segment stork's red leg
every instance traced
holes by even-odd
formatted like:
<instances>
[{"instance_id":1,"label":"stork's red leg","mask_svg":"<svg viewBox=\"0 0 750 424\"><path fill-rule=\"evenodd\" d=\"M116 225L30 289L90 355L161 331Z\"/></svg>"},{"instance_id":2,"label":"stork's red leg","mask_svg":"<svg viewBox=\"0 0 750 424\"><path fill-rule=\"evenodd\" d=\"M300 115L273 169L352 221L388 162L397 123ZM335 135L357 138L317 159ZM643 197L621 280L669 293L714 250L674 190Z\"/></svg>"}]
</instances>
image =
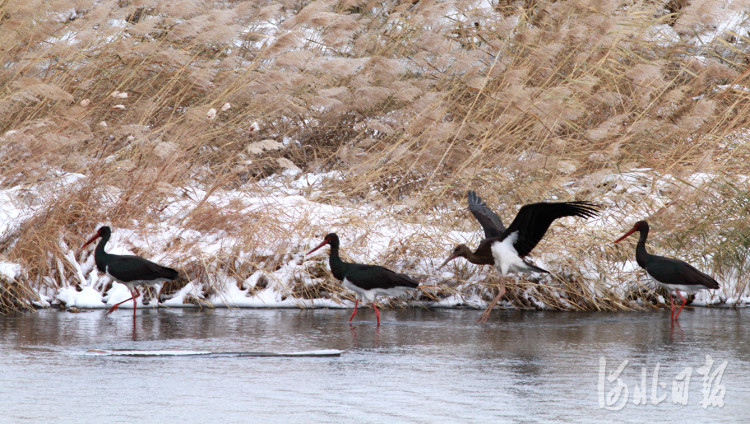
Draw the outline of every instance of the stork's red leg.
<instances>
[{"instance_id":1,"label":"stork's red leg","mask_svg":"<svg viewBox=\"0 0 750 424\"><path fill-rule=\"evenodd\" d=\"M684 301L678 310L674 318L676 321L681 311L685 305L686 305L687 301L681 294L678 290L677 292L678 296Z\"/></svg>"},{"instance_id":2,"label":"stork's red leg","mask_svg":"<svg viewBox=\"0 0 750 424\"><path fill-rule=\"evenodd\" d=\"M487 321L490 316L492 310L504 295L506 291L505 287L505 283L504 279L501 279L501 283L498 294L492 301L485 310L477 321L479 323L483 323Z\"/></svg>"},{"instance_id":3,"label":"stork's red leg","mask_svg":"<svg viewBox=\"0 0 750 424\"><path fill-rule=\"evenodd\" d=\"M133 312L133 316L135 320L136 315L137 303L137 299L140 295L139 291L137 287L134 287L135 294L133 298L134 307Z\"/></svg>"},{"instance_id":4,"label":"stork's red leg","mask_svg":"<svg viewBox=\"0 0 750 424\"><path fill-rule=\"evenodd\" d=\"M134 294L132 290L130 292L132 297L116 304L112 307L111 307L107 313L107 315L113 312L118 309L118 307L122 304L132 300L134 301L134 315L135 313L135 308L136 300L140 295L137 290L138 289L135 289L136 293Z\"/></svg>"},{"instance_id":5,"label":"stork's red leg","mask_svg":"<svg viewBox=\"0 0 750 424\"><path fill-rule=\"evenodd\" d=\"M668 315L673 321L674 319L674 297L673 299L672 294L670 291L669 296L669 304L672 305L672 313Z\"/></svg>"},{"instance_id":6,"label":"stork's red leg","mask_svg":"<svg viewBox=\"0 0 750 424\"><path fill-rule=\"evenodd\" d=\"M349 319L349 322L352 322L353 319L356 314L357 311L358 299L355 299L355 303L354 310L352 314Z\"/></svg>"},{"instance_id":7,"label":"stork's red leg","mask_svg":"<svg viewBox=\"0 0 750 424\"><path fill-rule=\"evenodd\" d=\"M375 303L376 302L372 302L372 304L375 310L377 319L377 325L379 328L380 324L380 314L378 309Z\"/></svg>"}]
</instances>

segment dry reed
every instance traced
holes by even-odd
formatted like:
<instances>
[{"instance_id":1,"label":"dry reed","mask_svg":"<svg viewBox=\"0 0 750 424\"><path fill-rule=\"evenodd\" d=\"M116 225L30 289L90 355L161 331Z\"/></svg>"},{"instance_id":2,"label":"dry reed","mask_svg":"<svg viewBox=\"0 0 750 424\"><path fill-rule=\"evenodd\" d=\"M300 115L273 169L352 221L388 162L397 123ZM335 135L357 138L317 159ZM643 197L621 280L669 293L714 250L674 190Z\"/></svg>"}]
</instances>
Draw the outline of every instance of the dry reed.
<instances>
[{"instance_id":1,"label":"dry reed","mask_svg":"<svg viewBox=\"0 0 750 424\"><path fill-rule=\"evenodd\" d=\"M223 272L242 282L257 270L274 272L303 238L314 238L329 231L310 217L291 229L280 216L246 212L244 204L217 205L208 199L225 189L259 194L258 180L289 170L307 172L340 171L344 178L328 178L311 196L321 204L378 207L405 222L472 231L479 229L462 208L466 188L474 188L508 220L520 204L554 198L595 200L616 211L617 228L600 227L593 231L554 230L538 250L566 250L568 258L555 258L555 277L529 287L523 279L510 284L506 298L515 306L579 310L635 308L613 285L591 277L602 273L623 284L633 277L611 264L632 256L632 251L605 245L635 221L647 217L658 230L651 243L656 249L678 251L687 259L709 258L702 263L721 277L737 280L734 296L748 292L749 201L747 128L750 117L750 48L747 28L703 39L721 19L724 2L501 1L488 8L478 1L197 1L104 0L97 2L35 0L0 2L0 109L0 189L29 190L21 206L35 212L0 235L0 259L21 263L26 271L19 279L20 291L11 282L0 281L0 310L11 303L29 305L35 289L64 286L77 281L65 250L78 246L99 221L150 232L166 224L209 234L231 234L239 243L208 255L178 238L166 246L170 255L190 258L181 263L191 281L201 281L210 292L212 273ZM446 241L420 235L393 241L385 257L372 259L414 270L419 262L444 257ZM492 271L460 265L455 282L425 275L441 295L476 293L487 300L493 290L459 283L492 280ZM318 283L287 282L288 294L305 298L340 294L306 266L301 269ZM642 168L651 169L651 178L631 190L607 179L612 175ZM35 192L66 172L82 176L75 184ZM371 222L350 222L362 235L349 250L361 254ZM272 253L235 264L230 258L259 246ZM171 203L192 199L187 211L166 215ZM712 177L694 184L689 176L702 172Z\"/></svg>"}]
</instances>

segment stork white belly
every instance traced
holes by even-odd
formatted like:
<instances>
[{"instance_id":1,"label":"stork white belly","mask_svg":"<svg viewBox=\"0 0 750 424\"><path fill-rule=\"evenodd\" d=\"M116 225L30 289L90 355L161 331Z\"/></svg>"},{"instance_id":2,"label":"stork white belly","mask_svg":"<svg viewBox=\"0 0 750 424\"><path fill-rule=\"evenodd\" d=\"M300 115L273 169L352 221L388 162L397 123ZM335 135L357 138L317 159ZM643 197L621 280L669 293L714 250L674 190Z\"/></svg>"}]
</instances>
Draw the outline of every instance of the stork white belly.
<instances>
[{"instance_id":1,"label":"stork white belly","mask_svg":"<svg viewBox=\"0 0 750 424\"><path fill-rule=\"evenodd\" d=\"M360 300L364 303L370 302L374 302L375 298L380 295L391 296L399 296L413 289L412 288L401 286L390 288L377 288L366 290L357 286L347 279L343 278L342 285L346 288L354 292L355 292L356 298Z\"/></svg>"},{"instance_id":2,"label":"stork white belly","mask_svg":"<svg viewBox=\"0 0 750 424\"><path fill-rule=\"evenodd\" d=\"M106 275L110 277L114 281L122 284L128 287L131 291L135 289L136 286L143 285L149 286L150 285L154 285L161 282L170 281L170 279L166 278L159 278L152 280L134 280L125 282L121 280L109 273L109 267L106 265L105 270Z\"/></svg>"},{"instance_id":3,"label":"stork white belly","mask_svg":"<svg viewBox=\"0 0 750 424\"><path fill-rule=\"evenodd\" d=\"M529 267L519 256L513 244L517 240L518 232L514 232L503 240L494 242L491 247L493 257L496 269L504 276L512 272L529 272L536 271L536 269Z\"/></svg>"},{"instance_id":4,"label":"stork white belly","mask_svg":"<svg viewBox=\"0 0 750 424\"><path fill-rule=\"evenodd\" d=\"M674 291L679 291L689 293L694 293L703 289L708 289L702 285L696 285L674 284L667 284L659 281L652 276L647 272L646 273L649 278L659 286L666 288L670 293Z\"/></svg>"}]
</instances>

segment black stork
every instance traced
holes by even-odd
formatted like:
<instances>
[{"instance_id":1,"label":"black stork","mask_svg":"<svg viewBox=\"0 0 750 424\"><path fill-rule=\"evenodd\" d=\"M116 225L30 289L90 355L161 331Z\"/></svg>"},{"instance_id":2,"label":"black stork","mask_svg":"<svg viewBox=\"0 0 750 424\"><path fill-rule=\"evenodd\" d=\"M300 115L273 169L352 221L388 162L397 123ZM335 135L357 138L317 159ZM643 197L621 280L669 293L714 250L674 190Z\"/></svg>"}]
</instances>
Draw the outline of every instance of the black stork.
<instances>
[{"instance_id":1,"label":"black stork","mask_svg":"<svg viewBox=\"0 0 750 424\"><path fill-rule=\"evenodd\" d=\"M333 275L342 282L344 287L356 293L354 311L349 319L350 323L356 314L358 302L362 300L364 305L369 301L375 309L378 327L380 323L380 314L375 302L375 297L379 295L398 296L409 290L416 289L419 283L406 275L394 272L382 266L343 262L339 255L339 239L336 233L328 233L319 245L307 253L308 255L328 244L330 248L329 264Z\"/></svg>"},{"instance_id":2,"label":"black stork","mask_svg":"<svg viewBox=\"0 0 750 424\"><path fill-rule=\"evenodd\" d=\"M645 246L649 230L649 224L645 221L638 221L628 232L613 243L618 243L635 232L641 232L636 248L636 260L639 266L645 270L648 276L658 284L666 288L669 292L671 308L671 320L676 321L687 300L681 295L680 291L691 293L704 289L718 289L720 284L711 277L685 262L677 259L654 255L648 253ZM674 290L683 302L675 315L672 293Z\"/></svg>"},{"instance_id":3,"label":"black stork","mask_svg":"<svg viewBox=\"0 0 750 424\"><path fill-rule=\"evenodd\" d=\"M458 245L439 269L455 258L463 257L475 264L493 264L503 277L512 272L534 272L549 273L524 259L543 237L553 221L559 218L570 216L589 218L598 214L599 206L585 201L563 202L543 202L524 205L508 228L504 228L501 219L472 191L468 191L468 197L470 210L480 223L485 231L485 237L473 253L466 245ZM486 322L492 310L505 293L505 286L503 281L498 294L477 321Z\"/></svg>"},{"instance_id":4,"label":"black stork","mask_svg":"<svg viewBox=\"0 0 750 424\"><path fill-rule=\"evenodd\" d=\"M141 285L153 285L161 282L173 280L178 277L178 272L174 269L162 266L143 258L132 255L118 255L110 254L105 251L105 246L110 239L112 230L107 226L100 227L96 234L80 248L84 248L98 238L102 239L98 244L95 250L95 262L98 270L106 274L116 281L127 286L132 297L116 304L106 313L109 314L116 310L122 304L132 300L134 305L133 315L135 319L138 298L140 294L136 286Z\"/></svg>"}]
</instances>

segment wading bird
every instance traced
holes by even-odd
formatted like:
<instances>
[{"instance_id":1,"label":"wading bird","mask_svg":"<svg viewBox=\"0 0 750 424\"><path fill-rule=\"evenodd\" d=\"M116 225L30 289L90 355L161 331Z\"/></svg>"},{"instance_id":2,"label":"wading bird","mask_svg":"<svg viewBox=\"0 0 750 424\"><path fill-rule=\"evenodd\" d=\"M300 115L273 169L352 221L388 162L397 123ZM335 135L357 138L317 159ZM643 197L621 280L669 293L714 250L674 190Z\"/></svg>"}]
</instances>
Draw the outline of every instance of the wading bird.
<instances>
[{"instance_id":1,"label":"wading bird","mask_svg":"<svg viewBox=\"0 0 750 424\"><path fill-rule=\"evenodd\" d=\"M127 286L132 297L116 304L106 313L109 314L116 310L122 304L132 300L134 305L133 316L136 317L137 299L140 295L137 286L141 285L152 286L161 282L173 280L178 277L178 272L174 269L162 266L143 258L132 255L116 255L107 253L104 248L111 236L111 229L107 226L100 227L96 234L80 248L84 248L98 238L102 237L95 250L95 262L98 270L106 274L116 281Z\"/></svg>"},{"instance_id":2,"label":"wading bird","mask_svg":"<svg viewBox=\"0 0 750 424\"><path fill-rule=\"evenodd\" d=\"M329 264L333 275L342 282L344 287L356 293L354 311L349 319L350 323L356 314L358 302L362 300L364 305L369 301L375 309L378 327L380 323L380 314L375 302L375 297L379 295L397 296L409 290L416 289L420 283L405 275L397 273L381 266L344 262L339 256L339 239L336 233L328 233L319 245L307 253L308 255L328 244L330 248Z\"/></svg>"},{"instance_id":3,"label":"wading bird","mask_svg":"<svg viewBox=\"0 0 750 424\"><path fill-rule=\"evenodd\" d=\"M671 310L671 320L676 321L687 300L681 295L680 291L693 293L703 289L719 289L719 284L714 279L685 262L677 259L648 254L645 245L650 227L646 221L638 221L628 232L613 243L618 243L638 230L640 236L636 248L636 260L639 266L644 269L649 277L669 291ZM675 315L672 291L674 291L682 300L682 304Z\"/></svg>"},{"instance_id":4,"label":"wading bird","mask_svg":"<svg viewBox=\"0 0 750 424\"><path fill-rule=\"evenodd\" d=\"M549 272L532 264L524 259L543 237L553 221L562 217L573 216L588 218L597 215L599 206L585 201L563 202L546 202L530 204L523 206L507 229L503 227L501 220L473 191L468 191L468 197L470 210L480 223L485 231L485 237L473 253L465 244L456 246L449 257L439 268L456 258L463 257L475 264L491 264L504 276L512 272ZM505 283L501 280L501 286L498 294L492 301L477 321L486 322L492 310L505 293Z\"/></svg>"}]
</instances>

